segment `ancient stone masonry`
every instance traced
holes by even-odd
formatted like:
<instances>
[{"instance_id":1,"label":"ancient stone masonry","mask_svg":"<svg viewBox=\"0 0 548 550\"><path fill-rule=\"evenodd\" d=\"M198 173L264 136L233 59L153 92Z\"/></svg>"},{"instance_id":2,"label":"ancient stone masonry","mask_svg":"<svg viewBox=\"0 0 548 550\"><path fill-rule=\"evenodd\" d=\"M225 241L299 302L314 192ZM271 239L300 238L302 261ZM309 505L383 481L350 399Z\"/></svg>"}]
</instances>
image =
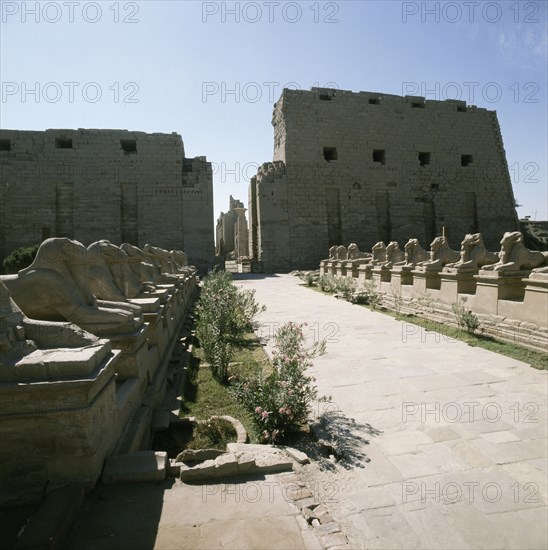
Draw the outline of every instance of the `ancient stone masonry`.
<instances>
[{"instance_id":1,"label":"ancient stone masonry","mask_svg":"<svg viewBox=\"0 0 548 550\"><path fill-rule=\"evenodd\" d=\"M239 259L244 257L248 257L249 252L247 220L245 214L246 209L241 201L237 200L230 196L229 211L226 213L221 212L217 221L216 232L216 256L222 258Z\"/></svg>"},{"instance_id":2,"label":"ancient stone masonry","mask_svg":"<svg viewBox=\"0 0 548 550\"><path fill-rule=\"evenodd\" d=\"M190 263L205 271L214 261L212 170L205 157L185 158L181 135L93 129L63 130L51 129L43 131L0 130L0 261L18 247L36 244L50 237L65 237L78 240L87 245L99 239L108 239L117 245L125 241L138 247L150 241L166 249L183 249L188 256Z\"/></svg>"},{"instance_id":3,"label":"ancient stone masonry","mask_svg":"<svg viewBox=\"0 0 548 550\"><path fill-rule=\"evenodd\" d=\"M168 426L172 407L168 396L177 392L182 353L180 338L197 284L196 268L187 265L186 255L178 250L169 251L149 245L141 249L127 243L120 248L105 240L97 241L86 248L82 243L66 238L48 238L41 244L33 264L15 274L0 277L0 500L2 505L40 499L47 485L77 482L89 488L99 479L106 457L128 453L149 447L153 431Z\"/></svg>"},{"instance_id":4,"label":"ancient stone masonry","mask_svg":"<svg viewBox=\"0 0 548 550\"><path fill-rule=\"evenodd\" d=\"M272 123L274 127L274 162L263 165L249 185L250 253L268 271L315 267L330 246L354 241L360 249L370 249L375 242L405 241L411 234L423 242L430 242L445 229L445 235L453 248L457 247L463 234L481 232L487 246L494 248L505 230L518 229L514 198L496 112L454 100L438 101L417 97L314 88L310 91L285 89L274 107Z\"/></svg>"},{"instance_id":5,"label":"ancient stone masonry","mask_svg":"<svg viewBox=\"0 0 548 550\"><path fill-rule=\"evenodd\" d=\"M403 261L396 261L402 256L397 241L386 246L381 240L372 247L372 255L348 258L344 246L329 248L329 258L320 261L320 274L354 278L356 282L369 284L389 302L397 300L411 310L422 307L420 303L430 303L425 313L436 320L453 320L452 306L463 299L471 311L481 316L482 326L488 333L545 350L548 343L548 252L528 249L523 242L523 233L516 231L505 232L498 246L499 252L495 253L488 250L480 233L466 234L461 243L460 252L451 248L445 236L437 237L431 242L429 252L423 249L419 240L413 237L406 242ZM355 247L354 243L347 248Z\"/></svg>"}]
</instances>

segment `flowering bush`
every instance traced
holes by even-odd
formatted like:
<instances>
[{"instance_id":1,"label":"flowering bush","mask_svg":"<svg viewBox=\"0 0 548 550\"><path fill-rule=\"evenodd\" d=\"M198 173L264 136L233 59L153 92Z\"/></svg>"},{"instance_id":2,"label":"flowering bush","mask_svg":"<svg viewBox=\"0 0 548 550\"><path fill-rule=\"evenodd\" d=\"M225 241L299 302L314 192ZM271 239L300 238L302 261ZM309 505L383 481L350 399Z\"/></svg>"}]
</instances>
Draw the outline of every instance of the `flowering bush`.
<instances>
[{"instance_id":1,"label":"flowering bush","mask_svg":"<svg viewBox=\"0 0 548 550\"><path fill-rule=\"evenodd\" d=\"M314 379L304 373L312 365L311 358L325 353L325 341L318 342L310 348L304 349L305 338L301 326L291 322L282 326L275 334L275 350L273 354L273 371L269 375L235 384L235 393L252 413L260 438L265 442L273 443L281 440L289 434L299 431L306 423L311 411L311 404L317 396L317 389L312 383Z\"/></svg>"},{"instance_id":2,"label":"flowering bush","mask_svg":"<svg viewBox=\"0 0 548 550\"><path fill-rule=\"evenodd\" d=\"M265 309L255 302L254 291L242 290L233 285L230 273L222 271L213 271L204 279L199 302L197 306L198 318L196 332L206 359L211 366L214 376L225 384L228 379L228 367L233 354L233 346L236 341L244 336L252 327L253 320L256 314Z\"/></svg>"}]
</instances>

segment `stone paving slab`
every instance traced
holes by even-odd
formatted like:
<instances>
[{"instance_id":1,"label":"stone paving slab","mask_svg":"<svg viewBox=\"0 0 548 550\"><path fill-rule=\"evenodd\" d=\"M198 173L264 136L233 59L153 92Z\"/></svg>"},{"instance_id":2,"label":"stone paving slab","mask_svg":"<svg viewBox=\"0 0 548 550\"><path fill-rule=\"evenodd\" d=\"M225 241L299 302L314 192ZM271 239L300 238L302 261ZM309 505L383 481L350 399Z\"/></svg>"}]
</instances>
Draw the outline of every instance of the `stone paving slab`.
<instances>
[{"instance_id":1,"label":"stone paving slab","mask_svg":"<svg viewBox=\"0 0 548 550\"><path fill-rule=\"evenodd\" d=\"M379 434L361 434L369 442L361 449L370 461L333 471L309 465L301 473L308 486L327 487L335 483L336 491L327 506L334 519L342 524L352 548L471 548L544 548L548 547L546 474L548 450L547 405L547 372L534 370L528 364L437 334L305 288L297 277L286 275L271 277L247 275L235 279L243 288L255 290L257 300L268 308L260 317L259 336L266 337L285 322L309 323L305 330L309 340L327 338L327 354L315 360L311 373L315 376L320 395L331 396L330 403L317 408L319 413L328 406L363 424L370 424ZM269 354L272 350L270 342L264 347Z\"/></svg>"},{"instance_id":2,"label":"stone paving slab","mask_svg":"<svg viewBox=\"0 0 548 550\"><path fill-rule=\"evenodd\" d=\"M299 510L285 495L279 474L244 479L220 481L203 485L188 485L172 478L160 484L99 485L87 496L64 546L65 550L111 550L128 549L137 550L208 549L284 549L308 550L317 548L318 543L310 528L299 523Z\"/></svg>"}]
</instances>

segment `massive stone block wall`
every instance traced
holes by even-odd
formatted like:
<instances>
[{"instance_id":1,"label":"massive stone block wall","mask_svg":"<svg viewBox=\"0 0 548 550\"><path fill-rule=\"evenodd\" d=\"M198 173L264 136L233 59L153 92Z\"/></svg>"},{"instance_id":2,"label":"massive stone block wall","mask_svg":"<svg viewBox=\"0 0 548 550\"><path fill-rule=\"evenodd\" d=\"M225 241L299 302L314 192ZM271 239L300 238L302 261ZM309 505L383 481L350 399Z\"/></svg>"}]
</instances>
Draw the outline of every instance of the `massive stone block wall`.
<instances>
[{"instance_id":1,"label":"massive stone block wall","mask_svg":"<svg viewBox=\"0 0 548 550\"><path fill-rule=\"evenodd\" d=\"M214 263L212 169L205 157L185 158L182 137L176 133L168 134L93 129L55 130L41 131L0 130L0 261L16 248L38 243L49 237L70 237L87 244L105 238L115 243L129 242L139 247L152 242L165 249L182 249L187 253L190 262L203 270Z\"/></svg>"},{"instance_id":2,"label":"massive stone block wall","mask_svg":"<svg viewBox=\"0 0 548 550\"><path fill-rule=\"evenodd\" d=\"M464 233L481 231L487 246L495 248L504 232L518 228L515 204L496 112L469 105L462 101L435 101L417 97L313 88L310 92L285 89L274 107L273 120L275 142L274 160L283 163L284 175L276 179L264 175L264 165L250 185L251 251L267 270L314 268L331 245L354 242L365 251L379 240L405 242L411 234L427 246L436 235L441 235L443 228L452 246L457 247Z\"/></svg>"}]
</instances>

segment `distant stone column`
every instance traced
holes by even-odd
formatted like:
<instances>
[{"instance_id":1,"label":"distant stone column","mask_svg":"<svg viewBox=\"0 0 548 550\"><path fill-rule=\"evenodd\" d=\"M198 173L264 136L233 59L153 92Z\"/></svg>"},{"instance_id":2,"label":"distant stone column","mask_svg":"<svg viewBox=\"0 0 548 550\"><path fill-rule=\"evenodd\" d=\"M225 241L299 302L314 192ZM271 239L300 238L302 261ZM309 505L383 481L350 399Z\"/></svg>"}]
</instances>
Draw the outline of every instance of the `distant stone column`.
<instances>
[{"instance_id":1,"label":"distant stone column","mask_svg":"<svg viewBox=\"0 0 548 550\"><path fill-rule=\"evenodd\" d=\"M248 230L246 216L245 217L246 208L242 207L233 208L236 213L235 228L235 250L237 258L248 257L249 251Z\"/></svg>"}]
</instances>

